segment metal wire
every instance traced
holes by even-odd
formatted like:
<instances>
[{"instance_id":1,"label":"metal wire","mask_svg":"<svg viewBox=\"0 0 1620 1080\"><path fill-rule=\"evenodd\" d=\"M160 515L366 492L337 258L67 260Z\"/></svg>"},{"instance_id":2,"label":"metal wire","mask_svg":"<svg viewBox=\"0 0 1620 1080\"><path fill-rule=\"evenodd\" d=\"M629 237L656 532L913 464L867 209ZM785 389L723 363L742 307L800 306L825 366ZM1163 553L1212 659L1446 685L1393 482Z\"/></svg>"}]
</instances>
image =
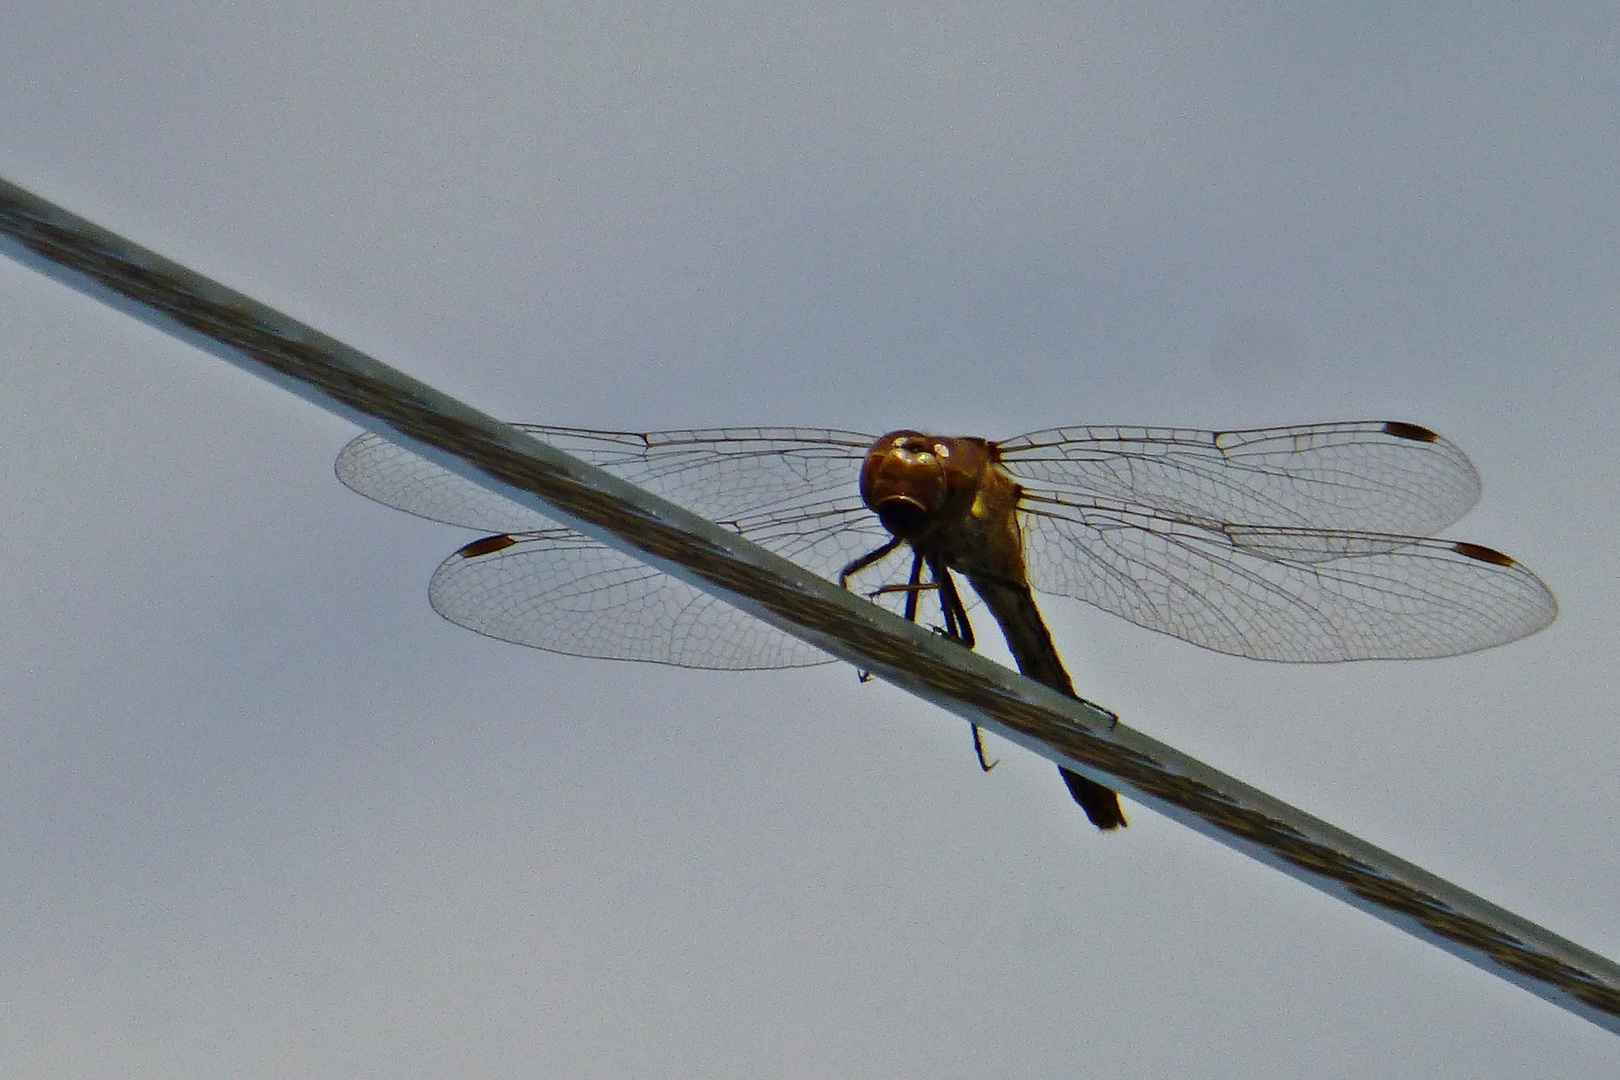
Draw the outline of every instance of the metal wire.
<instances>
[{"instance_id":1,"label":"metal wire","mask_svg":"<svg viewBox=\"0 0 1620 1080\"><path fill-rule=\"evenodd\" d=\"M1620 1033L1620 966L1576 944L1125 726L1106 710L1056 693L902 620L715 525L565 454L282 314L0 180L0 249L28 266L379 433L499 493L657 566L865 670L1127 795L1135 800L1616 1033Z\"/></svg>"}]
</instances>

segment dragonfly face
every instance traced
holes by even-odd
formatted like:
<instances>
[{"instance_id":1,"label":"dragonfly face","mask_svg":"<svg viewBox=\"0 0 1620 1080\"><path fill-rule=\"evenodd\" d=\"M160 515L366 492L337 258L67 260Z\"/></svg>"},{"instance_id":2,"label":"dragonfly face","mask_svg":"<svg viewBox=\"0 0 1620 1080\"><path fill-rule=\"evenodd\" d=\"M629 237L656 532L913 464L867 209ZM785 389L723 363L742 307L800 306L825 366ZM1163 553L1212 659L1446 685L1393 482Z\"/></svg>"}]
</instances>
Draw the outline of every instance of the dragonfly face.
<instances>
[{"instance_id":1,"label":"dragonfly face","mask_svg":"<svg viewBox=\"0 0 1620 1080\"><path fill-rule=\"evenodd\" d=\"M1020 492L1016 483L996 465L996 449L985 439L970 437L940 437L902 429L879 438L868 451L860 475L860 495L890 534L945 566L968 573L979 571L1023 577L1016 509Z\"/></svg>"},{"instance_id":2,"label":"dragonfly face","mask_svg":"<svg viewBox=\"0 0 1620 1080\"><path fill-rule=\"evenodd\" d=\"M952 453L952 446L917 431L903 430L890 433L877 440L867 454L860 473L860 490L863 500L892 535L906 541L921 541L942 516L958 516L964 487L973 481L963 470L972 466Z\"/></svg>"}]
</instances>

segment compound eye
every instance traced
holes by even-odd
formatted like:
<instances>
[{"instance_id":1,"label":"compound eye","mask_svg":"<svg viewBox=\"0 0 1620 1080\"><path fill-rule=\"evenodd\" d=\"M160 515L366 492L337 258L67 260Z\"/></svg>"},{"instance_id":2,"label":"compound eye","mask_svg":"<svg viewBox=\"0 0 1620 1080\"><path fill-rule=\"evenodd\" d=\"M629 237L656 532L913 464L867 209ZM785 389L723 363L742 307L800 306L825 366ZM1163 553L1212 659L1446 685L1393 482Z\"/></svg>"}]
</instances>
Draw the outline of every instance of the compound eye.
<instances>
[{"instance_id":1,"label":"compound eye","mask_svg":"<svg viewBox=\"0 0 1620 1080\"><path fill-rule=\"evenodd\" d=\"M912 457L922 457L933 456L938 452L938 448L922 436L914 435L903 438L895 444L895 449L905 456Z\"/></svg>"}]
</instances>

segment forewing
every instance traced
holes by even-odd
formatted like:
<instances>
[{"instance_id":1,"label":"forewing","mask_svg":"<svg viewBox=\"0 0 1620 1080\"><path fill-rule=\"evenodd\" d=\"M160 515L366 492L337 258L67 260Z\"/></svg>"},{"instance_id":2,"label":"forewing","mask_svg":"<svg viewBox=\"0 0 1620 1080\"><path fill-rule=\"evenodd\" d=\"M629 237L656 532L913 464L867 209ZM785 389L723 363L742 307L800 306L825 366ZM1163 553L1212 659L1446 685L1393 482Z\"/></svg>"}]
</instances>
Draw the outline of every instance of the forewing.
<instances>
[{"instance_id":1,"label":"forewing","mask_svg":"<svg viewBox=\"0 0 1620 1080\"><path fill-rule=\"evenodd\" d=\"M764 511L788 509L821 500L839 492L855 493L859 462L872 438L861 434L823 429L752 428L642 433L611 432L532 425L516 425L557 448L622 477L711 520L727 522ZM348 443L337 459L336 474L345 485L368 498L423 518L494 533L540 531L557 524L551 519L498 495L370 432Z\"/></svg>"},{"instance_id":2,"label":"forewing","mask_svg":"<svg viewBox=\"0 0 1620 1080\"><path fill-rule=\"evenodd\" d=\"M1136 623L1217 651L1260 659L1302 662L1441 657L1474 651L1513 641L1547 626L1556 615L1557 603L1541 579L1503 553L1463 542L1351 531L1252 526L1228 527L1113 504L1035 497L1021 517L1030 579L1034 587L1083 600Z\"/></svg>"},{"instance_id":3,"label":"forewing","mask_svg":"<svg viewBox=\"0 0 1620 1080\"><path fill-rule=\"evenodd\" d=\"M505 498L369 431L349 442L340 453L334 466L337 477L346 487L377 502L426 519L487 532L521 532L555 527L556 522L537 512Z\"/></svg>"},{"instance_id":4,"label":"forewing","mask_svg":"<svg viewBox=\"0 0 1620 1080\"><path fill-rule=\"evenodd\" d=\"M1459 519L1479 499L1479 476L1460 449L1431 430L1403 422L1363 421L1227 432L1125 427L1076 427L1035 432L998 443L1003 467L1015 477L1072 498L1091 497L1135 505L1181 518L1252 525L1429 535Z\"/></svg>"},{"instance_id":5,"label":"forewing","mask_svg":"<svg viewBox=\"0 0 1620 1080\"><path fill-rule=\"evenodd\" d=\"M858 497L858 467L873 439L870 435L827 429L783 428L733 428L636 434L518 425L543 440L709 519L724 523L770 511L791 509L835 497Z\"/></svg>"}]
</instances>

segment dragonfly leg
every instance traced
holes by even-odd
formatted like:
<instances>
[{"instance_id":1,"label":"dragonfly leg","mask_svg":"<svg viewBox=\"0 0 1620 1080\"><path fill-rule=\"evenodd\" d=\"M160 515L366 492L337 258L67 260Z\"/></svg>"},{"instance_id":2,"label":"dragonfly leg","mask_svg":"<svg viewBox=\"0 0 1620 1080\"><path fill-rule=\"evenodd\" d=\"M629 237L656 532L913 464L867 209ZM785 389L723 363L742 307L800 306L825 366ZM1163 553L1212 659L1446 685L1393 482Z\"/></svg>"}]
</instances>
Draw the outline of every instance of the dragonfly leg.
<instances>
[{"instance_id":1,"label":"dragonfly leg","mask_svg":"<svg viewBox=\"0 0 1620 1080\"><path fill-rule=\"evenodd\" d=\"M970 648L974 646L974 634L963 603L949 571L938 558L929 559L929 567L934 586L939 592L941 611L945 624L944 633L947 638ZM973 723L971 727L976 757L982 772L987 773L995 768L999 761L988 761L985 754L981 728Z\"/></svg>"},{"instance_id":2,"label":"dragonfly leg","mask_svg":"<svg viewBox=\"0 0 1620 1080\"><path fill-rule=\"evenodd\" d=\"M904 585L883 585L866 593L867 598L874 600L881 596L903 593L908 594L903 616L909 621L916 622L919 592L934 590L937 586L921 583L921 573L923 562L921 555L914 556L909 582Z\"/></svg>"},{"instance_id":3,"label":"dragonfly leg","mask_svg":"<svg viewBox=\"0 0 1620 1080\"><path fill-rule=\"evenodd\" d=\"M938 558L930 558L929 566L934 586L939 590L941 610L945 625L946 636L970 649L974 647L975 639L971 625L968 620L965 608L950 572Z\"/></svg>"},{"instance_id":4,"label":"dragonfly leg","mask_svg":"<svg viewBox=\"0 0 1620 1080\"><path fill-rule=\"evenodd\" d=\"M921 575L924 561L920 552L914 552L908 585L908 592L906 600L904 615L908 621L915 623L916 619L920 592Z\"/></svg>"},{"instance_id":5,"label":"dragonfly leg","mask_svg":"<svg viewBox=\"0 0 1620 1080\"><path fill-rule=\"evenodd\" d=\"M914 553L909 582L905 585L892 585L880 587L868 594L868 599L875 600L878 596L900 592L906 593L906 600L903 615L909 621L916 622L920 592L935 589L934 585L925 585L920 582L924 561L921 553ZM865 683L870 677L870 672L860 672L861 681Z\"/></svg>"},{"instance_id":6,"label":"dragonfly leg","mask_svg":"<svg viewBox=\"0 0 1620 1080\"><path fill-rule=\"evenodd\" d=\"M992 762L986 762L981 728L973 723L972 728L975 750L982 772L987 773L999 764L999 759Z\"/></svg>"},{"instance_id":7,"label":"dragonfly leg","mask_svg":"<svg viewBox=\"0 0 1620 1080\"><path fill-rule=\"evenodd\" d=\"M899 537L895 537L885 544L846 564L840 572L839 586L848 589L848 580L850 576L880 560L895 550L902 542ZM858 680L862 683L870 681L871 676L870 672L858 669ZM869 599L876 598L874 593Z\"/></svg>"},{"instance_id":8,"label":"dragonfly leg","mask_svg":"<svg viewBox=\"0 0 1620 1080\"><path fill-rule=\"evenodd\" d=\"M895 537L885 544L846 564L842 569L839 576L839 585L847 589L850 576L880 560L898 548L902 541L899 537Z\"/></svg>"}]
</instances>

